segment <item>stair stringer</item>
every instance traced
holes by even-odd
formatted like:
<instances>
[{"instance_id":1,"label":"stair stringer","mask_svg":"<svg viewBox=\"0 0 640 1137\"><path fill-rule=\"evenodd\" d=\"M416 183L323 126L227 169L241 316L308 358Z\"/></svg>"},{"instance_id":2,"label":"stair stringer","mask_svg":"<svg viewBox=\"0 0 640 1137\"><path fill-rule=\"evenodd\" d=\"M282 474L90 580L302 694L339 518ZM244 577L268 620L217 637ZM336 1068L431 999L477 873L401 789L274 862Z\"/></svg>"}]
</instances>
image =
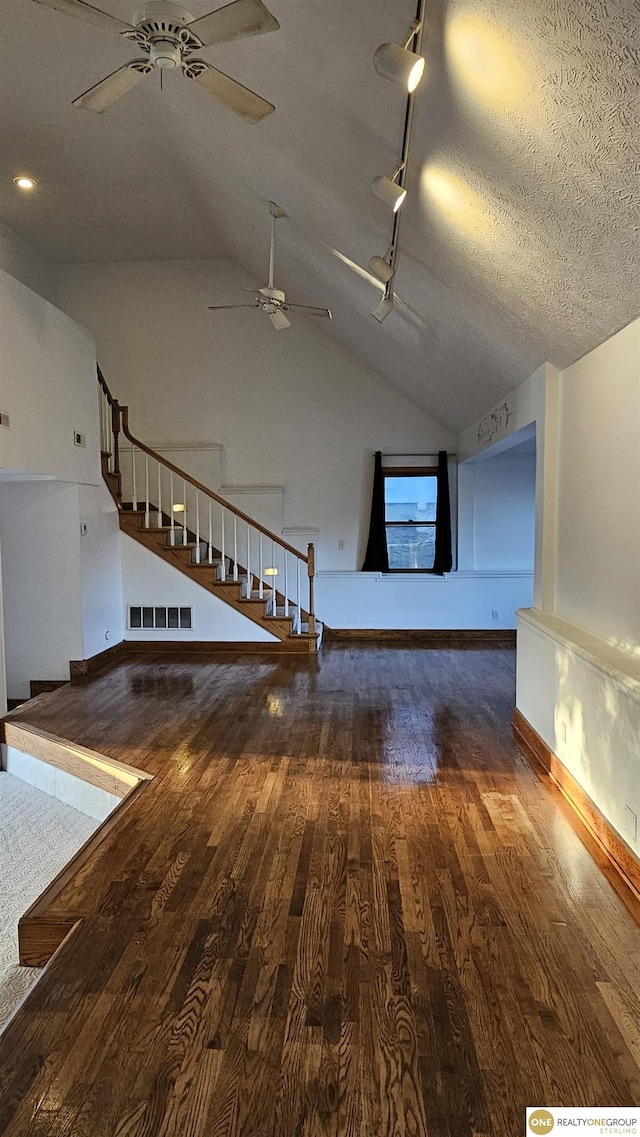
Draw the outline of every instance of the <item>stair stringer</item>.
<instances>
[{"instance_id":1,"label":"stair stringer","mask_svg":"<svg viewBox=\"0 0 640 1137\"><path fill-rule=\"evenodd\" d=\"M119 514L121 532L157 556L169 567L187 576L193 583L235 610L243 617L261 628L267 637L256 641L256 649L278 640L282 649L294 652L313 653L316 649L316 636L305 634L292 634L292 619L267 615L267 601L243 597L243 584L239 581L219 581L215 579L215 568L206 564L194 564L190 558L190 548L166 545L166 535L161 531L143 528L140 524L139 513L122 510Z\"/></svg>"}]
</instances>

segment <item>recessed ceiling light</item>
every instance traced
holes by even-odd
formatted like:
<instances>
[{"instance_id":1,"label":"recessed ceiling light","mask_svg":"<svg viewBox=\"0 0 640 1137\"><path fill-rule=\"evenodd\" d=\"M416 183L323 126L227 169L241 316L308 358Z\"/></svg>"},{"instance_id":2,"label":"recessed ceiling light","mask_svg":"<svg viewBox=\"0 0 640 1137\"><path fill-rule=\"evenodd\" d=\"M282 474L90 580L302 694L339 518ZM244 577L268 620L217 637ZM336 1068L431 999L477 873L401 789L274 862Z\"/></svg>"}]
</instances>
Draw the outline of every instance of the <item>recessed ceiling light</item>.
<instances>
[{"instance_id":1,"label":"recessed ceiling light","mask_svg":"<svg viewBox=\"0 0 640 1137\"><path fill-rule=\"evenodd\" d=\"M27 175L19 175L14 177L13 182L16 188L24 192L29 192L35 189L37 185L37 183L35 179Z\"/></svg>"}]
</instances>

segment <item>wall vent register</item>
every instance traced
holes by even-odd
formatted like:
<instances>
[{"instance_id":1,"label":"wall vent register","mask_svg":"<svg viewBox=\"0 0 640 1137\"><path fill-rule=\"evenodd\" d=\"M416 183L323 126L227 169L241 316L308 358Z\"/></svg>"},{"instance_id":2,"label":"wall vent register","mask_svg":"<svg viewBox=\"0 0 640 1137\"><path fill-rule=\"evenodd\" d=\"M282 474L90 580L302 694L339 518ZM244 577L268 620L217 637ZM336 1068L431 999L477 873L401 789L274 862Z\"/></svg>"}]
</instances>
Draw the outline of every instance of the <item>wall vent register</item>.
<instances>
[{"instance_id":1,"label":"wall vent register","mask_svg":"<svg viewBox=\"0 0 640 1137\"><path fill-rule=\"evenodd\" d=\"M192 629L192 607L164 606L128 606L128 629L157 629L188 630Z\"/></svg>"},{"instance_id":2,"label":"wall vent register","mask_svg":"<svg viewBox=\"0 0 640 1137\"><path fill-rule=\"evenodd\" d=\"M10 415L6 412L0 412L0 425L9 428L10 426Z\"/></svg>"}]
</instances>

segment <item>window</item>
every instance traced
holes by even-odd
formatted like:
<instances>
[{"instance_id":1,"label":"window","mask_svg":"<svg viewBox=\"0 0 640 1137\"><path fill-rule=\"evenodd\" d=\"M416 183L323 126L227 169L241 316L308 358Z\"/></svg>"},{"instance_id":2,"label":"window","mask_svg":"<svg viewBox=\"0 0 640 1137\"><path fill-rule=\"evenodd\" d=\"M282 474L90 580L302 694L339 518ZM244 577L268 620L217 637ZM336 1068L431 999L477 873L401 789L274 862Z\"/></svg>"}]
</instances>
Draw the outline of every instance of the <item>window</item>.
<instances>
[{"instance_id":1,"label":"window","mask_svg":"<svg viewBox=\"0 0 640 1137\"><path fill-rule=\"evenodd\" d=\"M433 467L384 467L385 523L390 571L433 571L435 556L435 529L437 498L437 469Z\"/></svg>"}]
</instances>

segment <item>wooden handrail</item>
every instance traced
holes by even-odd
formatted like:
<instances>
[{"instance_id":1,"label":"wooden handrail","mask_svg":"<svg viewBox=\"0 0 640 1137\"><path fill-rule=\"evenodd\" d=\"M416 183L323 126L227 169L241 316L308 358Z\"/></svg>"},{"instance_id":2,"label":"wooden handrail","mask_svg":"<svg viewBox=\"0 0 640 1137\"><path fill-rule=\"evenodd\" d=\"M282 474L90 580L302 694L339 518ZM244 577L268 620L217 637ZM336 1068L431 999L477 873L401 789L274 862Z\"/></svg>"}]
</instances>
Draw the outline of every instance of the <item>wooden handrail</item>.
<instances>
[{"instance_id":1,"label":"wooden handrail","mask_svg":"<svg viewBox=\"0 0 640 1137\"><path fill-rule=\"evenodd\" d=\"M113 406L117 402L112 395L110 390L99 365L96 365L98 382L103 389L108 399L109 403Z\"/></svg>"},{"instance_id":2,"label":"wooden handrail","mask_svg":"<svg viewBox=\"0 0 640 1137\"><path fill-rule=\"evenodd\" d=\"M132 435L129 429L128 420L128 406L121 406L114 400L120 414L123 434L132 444L178 476L183 480L188 482L195 488L223 506L236 516L308 565L308 557L282 539L219 495Z\"/></svg>"}]
</instances>

